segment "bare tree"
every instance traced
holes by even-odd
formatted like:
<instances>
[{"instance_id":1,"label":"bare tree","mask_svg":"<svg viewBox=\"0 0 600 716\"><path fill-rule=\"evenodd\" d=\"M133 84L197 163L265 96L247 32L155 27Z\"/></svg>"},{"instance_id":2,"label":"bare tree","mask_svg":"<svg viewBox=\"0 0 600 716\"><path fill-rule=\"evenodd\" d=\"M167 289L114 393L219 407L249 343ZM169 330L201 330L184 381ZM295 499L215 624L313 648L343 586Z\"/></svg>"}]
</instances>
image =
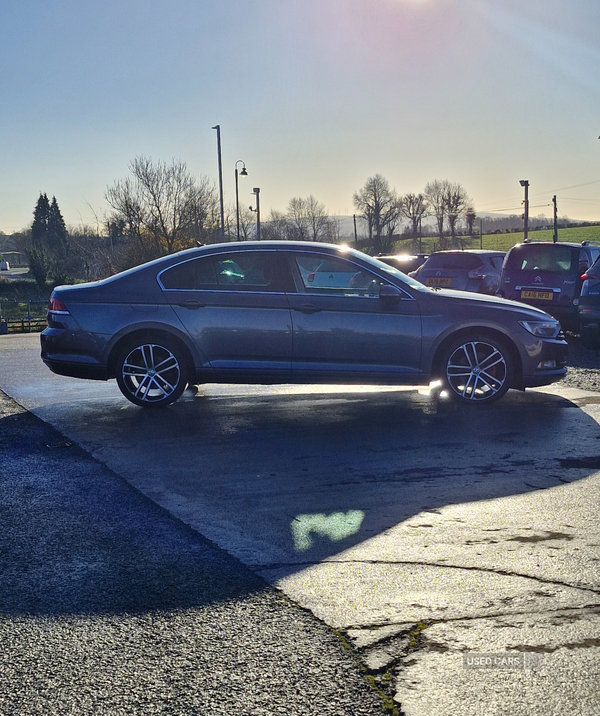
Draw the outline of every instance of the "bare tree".
<instances>
[{"instance_id":1,"label":"bare tree","mask_svg":"<svg viewBox=\"0 0 600 716\"><path fill-rule=\"evenodd\" d=\"M310 239L310 223L308 211L307 200L299 197L295 197L290 200L286 215L288 221L290 234L289 238L302 241L306 241Z\"/></svg>"},{"instance_id":2,"label":"bare tree","mask_svg":"<svg viewBox=\"0 0 600 716\"><path fill-rule=\"evenodd\" d=\"M288 240L290 233L290 227L286 214L272 209L266 221L262 222L261 229L261 233L265 239L272 240Z\"/></svg>"},{"instance_id":3,"label":"bare tree","mask_svg":"<svg viewBox=\"0 0 600 716\"><path fill-rule=\"evenodd\" d=\"M174 159L170 165L160 161L156 163L146 157L136 157L129 165L132 176L117 182L107 189L105 198L113 210L108 224L122 225L124 233L137 241L142 259L160 255L191 246L198 241L211 240L218 225L218 200L215 189L205 176L198 180L190 174L184 162Z\"/></svg>"},{"instance_id":4,"label":"bare tree","mask_svg":"<svg viewBox=\"0 0 600 716\"><path fill-rule=\"evenodd\" d=\"M367 222L370 238L376 252L388 252L391 248L393 232L397 225L400 216L399 201L395 191L391 189L387 180L381 175L377 174L367 180L362 189L354 194L353 199L354 205L361 215Z\"/></svg>"},{"instance_id":5,"label":"bare tree","mask_svg":"<svg viewBox=\"0 0 600 716\"><path fill-rule=\"evenodd\" d=\"M314 196L310 195L306 201L306 209L309 225L310 234L313 241L319 241L326 240L330 233L330 227L329 229L330 220L324 204L316 200Z\"/></svg>"},{"instance_id":6,"label":"bare tree","mask_svg":"<svg viewBox=\"0 0 600 716\"><path fill-rule=\"evenodd\" d=\"M418 233L419 225L429 208L426 198L422 193L417 194L409 193L400 198L400 211L403 216L410 220L412 229L413 243L416 244Z\"/></svg>"},{"instance_id":7,"label":"bare tree","mask_svg":"<svg viewBox=\"0 0 600 716\"><path fill-rule=\"evenodd\" d=\"M240 240L250 240L256 238L256 214L249 209L251 208L246 208L240 207L239 211L240 233Z\"/></svg>"},{"instance_id":8,"label":"bare tree","mask_svg":"<svg viewBox=\"0 0 600 716\"><path fill-rule=\"evenodd\" d=\"M434 180L425 186L424 194L431 211L435 217L437 228L440 247L442 249L447 248L447 243L444 234L444 225L446 214L446 194L449 183L447 180Z\"/></svg>"},{"instance_id":9,"label":"bare tree","mask_svg":"<svg viewBox=\"0 0 600 716\"><path fill-rule=\"evenodd\" d=\"M466 211L471 201L465 189L460 184L447 182L444 197L445 208L447 216L452 240L452 245L456 247L458 244L456 233L456 227L457 221Z\"/></svg>"}]
</instances>

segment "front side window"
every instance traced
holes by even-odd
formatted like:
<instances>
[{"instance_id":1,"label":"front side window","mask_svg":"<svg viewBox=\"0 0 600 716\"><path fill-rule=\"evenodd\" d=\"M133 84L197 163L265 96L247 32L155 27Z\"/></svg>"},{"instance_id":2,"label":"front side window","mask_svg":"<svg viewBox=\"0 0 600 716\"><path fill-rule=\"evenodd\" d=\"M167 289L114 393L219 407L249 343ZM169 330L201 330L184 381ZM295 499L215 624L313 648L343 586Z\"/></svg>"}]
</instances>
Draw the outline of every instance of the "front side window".
<instances>
[{"instance_id":1,"label":"front side window","mask_svg":"<svg viewBox=\"0 0 600 716\"><path fill-rule=\"evenodd\" d=\"M286 278L284 265L275 252L253 250L245 252L234 252L227 254L219 254L193 259L168 269L159 276L164 289L181 290L245 290L265 292L278 292L286 290Z\"/></svg>"},{"instance_id":2,"label":"front side window","mask_svg":"<svg viewBox=\"0 0 600 716\"><path fill-rule=\"evenodd\" d=\"M349 261L335 257L325 257L313 254L302 254L294 256L295 265L298 271L304 292L323 295L368 296L378 296L380 288L385 282L377 276Z\"/></svg>"}]
</instances>

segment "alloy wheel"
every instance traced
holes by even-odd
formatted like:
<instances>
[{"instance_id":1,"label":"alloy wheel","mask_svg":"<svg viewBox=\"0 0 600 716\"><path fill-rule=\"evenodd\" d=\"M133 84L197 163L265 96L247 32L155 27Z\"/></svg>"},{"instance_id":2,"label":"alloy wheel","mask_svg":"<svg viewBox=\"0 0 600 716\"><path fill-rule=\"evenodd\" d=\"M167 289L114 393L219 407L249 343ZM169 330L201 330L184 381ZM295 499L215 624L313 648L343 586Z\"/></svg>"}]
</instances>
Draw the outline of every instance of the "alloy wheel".
<instances>
[{"instance_id":1,"label":"alloy wheel","mask_svg":"<svg viewBox=\"0 0 600 716\"><path fill-rule=\"evenodd\" d=\"M509 380L510 370L508 356L500 347L489 341L472 340L467 342L462 342L451 351L446 362L445 374L447 386L454 396L466 401L481 402L488 402L500 397L505 393L510 385Z\"/></svg>"},{"instance_id":2,"label":"alloy wheel","mask_svg":"<svg viewBox=\"0 0 600 716\"><path fill-rule=\"evenodd\" d=\"M135 403L142 405L168 404L177 398L182 380L182 371L179 359L171 350L163 345L148 343L135 346L125 357L121 363L119 384L126 396Z\"/></svg>"}]
</instances>

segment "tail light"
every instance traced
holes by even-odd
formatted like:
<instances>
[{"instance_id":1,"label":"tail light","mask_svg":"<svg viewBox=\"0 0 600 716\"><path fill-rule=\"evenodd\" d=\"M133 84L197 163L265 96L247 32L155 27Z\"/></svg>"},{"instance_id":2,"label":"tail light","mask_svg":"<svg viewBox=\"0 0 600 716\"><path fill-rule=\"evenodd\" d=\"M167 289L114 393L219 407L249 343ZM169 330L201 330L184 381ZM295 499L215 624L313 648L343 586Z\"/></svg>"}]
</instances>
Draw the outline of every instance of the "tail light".
<instances>
[{"instance_id":1,"label":"tail light","mask_svg":"<svg viewBox=\"0 0 600 716\"><path fill-rule=\"evenodd\" d=\"M482 280L486 277L485 273L482 273L480 269L474 269L468 273L468 277L469 279Z\"/></svg>"},{"instance_id":2,"label":"tail light","mask_svg":"<svg viewBox=\"0 0 600 716\"><path fill-rule=\"evenodd\" d=\"M69 315L69 312L66 306L62 300L53 296L51 296L48 302L48 307L47 311L53 313L67 315Z\"/></svg>"},{"instance_id":3,"label":"tail light","mask_svg":"<svg viewBox=\"0 0 600 716\"><path fill-rule=\"evenodd\" d=\"M596 274L589 273L585 273L580 276L581 280L585 281L586 280L599 280L600 276Z\"/></svg>"}]
</instances>

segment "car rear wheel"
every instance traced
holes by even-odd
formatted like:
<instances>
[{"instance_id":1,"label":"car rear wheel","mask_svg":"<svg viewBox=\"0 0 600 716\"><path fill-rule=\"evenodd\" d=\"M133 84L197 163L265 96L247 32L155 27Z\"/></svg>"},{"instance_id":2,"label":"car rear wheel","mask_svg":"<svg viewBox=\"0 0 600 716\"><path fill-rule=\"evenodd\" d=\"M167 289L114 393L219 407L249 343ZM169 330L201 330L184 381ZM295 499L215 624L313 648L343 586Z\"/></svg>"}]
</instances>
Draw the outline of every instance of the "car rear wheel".
<instances>
[{"instance_id":1,"label":"car rear wheel","mask_svg":"<svg viewBox=\"0 0 600 716\"><path fill-rule=\"evenodd\" d=\"M494 337L470 337L456 340L447 347L442 358L442 380L444 387L453 399L470 403L490 403L502 397L510 387L513 373L513 362L509 350L502 341Z\"/></svg>"},{"instance_id":2,"label":"car rear wheel","mask_svg":"<svg viewBox=\"0 0 600 716\"><path fill-rule=\"evenodd\" d=\"M167 339L161 338L155 341L141 340L129 343L121 352L117 362L116 377L120 390L127 399L139 406L156 408L168 405L176 401L186 388L188 380L185 357L180 348Z\"/></svg>"}]
</instances>

